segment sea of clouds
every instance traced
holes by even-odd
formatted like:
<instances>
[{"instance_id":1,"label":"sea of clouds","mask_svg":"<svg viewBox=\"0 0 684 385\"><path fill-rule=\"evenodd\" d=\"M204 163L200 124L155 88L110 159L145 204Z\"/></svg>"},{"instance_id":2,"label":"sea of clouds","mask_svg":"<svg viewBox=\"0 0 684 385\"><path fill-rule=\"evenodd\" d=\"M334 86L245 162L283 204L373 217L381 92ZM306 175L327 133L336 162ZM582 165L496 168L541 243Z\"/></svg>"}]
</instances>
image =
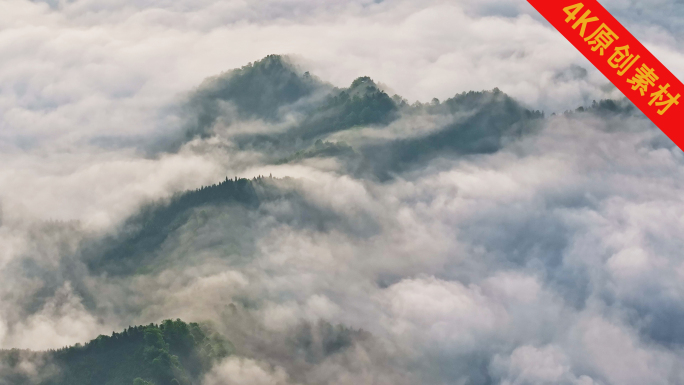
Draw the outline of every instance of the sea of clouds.
<instances>
[{"instance_id":1,"label":"sea of clouds","mask_svg":"<svg viewBox=\"0 0 684 385\"><path fill-rule=\"evenodd\" d=\"M684 154L639 114L601 116L593 114L549 115L620 94L523 1L253 1L29 1L7 0L0 3L0 278L0 348L49 349L74 344L133 325L178 318L188 321L210 321L236 345L240 354L217 365L205 378L204 384L582 384L676 384L684 382L684 283L684 261L681 257L684 227ZM193 140L174 152L147 153L138 144L176 135L183 127L177 110L203 79L274 53L291 54L304 68L339 87L362 75L370 75L387 90L413 100L444 99L462 91L499 88L531 108L548 112L542 129L491 154L440 158L384 181L350 175L338 161L314 159L293 164L263 164L260 154L236 149L229 136ZM273 181L297 192L305 204L274 200L255 211L226 206L180 228L163 252L176 262L150 274L117 276L89 271L79 251L83 241L115 232L120 223L147 202L230 177L268 175L295 180ZM612 1L603 3L676 74L684 74L680 1ZM423 134L444 123L407 115L382 132L369 128L334 134L350 143ZM233 132L276 129L261 121L234 122ZM251 247L227 251L228 239L247 238ZM40 371L27 361L26 372Z\"/></svg>"}]
</instances>

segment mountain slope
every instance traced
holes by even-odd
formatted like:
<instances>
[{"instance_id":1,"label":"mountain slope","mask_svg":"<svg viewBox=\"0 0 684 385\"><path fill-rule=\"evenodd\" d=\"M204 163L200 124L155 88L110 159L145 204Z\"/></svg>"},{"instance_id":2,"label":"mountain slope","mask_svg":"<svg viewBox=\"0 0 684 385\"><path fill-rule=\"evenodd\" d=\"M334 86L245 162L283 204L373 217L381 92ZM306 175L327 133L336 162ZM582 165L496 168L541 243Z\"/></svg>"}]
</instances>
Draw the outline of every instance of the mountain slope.
<instances>
[{"instance_id":1,"label":"mountain slope","mask_svg":"<svg viewBox=\"0 0 684 385\"><path fill-rule=\"evenodd\" d=\"M140 211L125 222L118 233L88 245L85 252L90 269L97 272L106 271L110 274L116 274L138 272L155 262L155 257L166 240L178 230L194 220L201 222L207 217L202 214L202 207L210 210L218 206L230 206L251 209L258 207L259 199L252 183L246 179L234 180L226 178L223 182L176 195L168 202L154 202L143 206ZM234 242L241 242L238 238Z\"/></svg>"},{"instance_id":2,"label":"mountain slope","mask_svg":"<svg viewBox=\"0 0 684 385\"><path fill-rule=\"evenodd\" d=\"M130 327L121 333L114 333L110 336L101 336L83 345L78 344L74 346L54 351L39 353L16 350L0 352L0 363L4 363L0 377L0 384L81 385L128 385L137 384L174 385L189 385L195 383L206 373L214 362L232 353L234 349L231 343L206 328L194 323L167 320L158 325L152 324L145 326ZM38 372L31 375L20 369L29 364L43 363L38 368Z\"/></svg>"},{"instance_id":3,"label":"mountain slope","mask_svg":"<svg viewBox=\"0 0 684 385\"><path fill-rule=\"evenodd\" d=\"M224 124L237 119L261 119L273 122L280 118L280 109L286 106L291 106L302 99L312 95L315 91L326 89L327 85L305 73L301 73L287 58L276 55L270 55L260 61L205 80L191 97L185 107L190 118L187 123L186 136L189 140L196 136L205 136L210 134L216 121L222 119Z\"/></svg>"},{"instance_id":4,"label":"mountain slope","mask_svg":"<svg viewBox=\"0 0 684 385\"><path fill-rule=\"evenodd\" d=\"M439 156L450 156L493 153L502 148L506 143L539 130L543 113L526 109L513 99L496 88L492 91L462 93L440 104L415 108L412 114L421 113L436 116L440 115L453 117L453 122L444 125L438 129L421 136L391 140L378 144L362 145L361 151L372 166L375 174L385 179L390 177L388 172L397 172L421 165Z\"/></svg>"},{"instance_id":5,"label":"mountain slope","mask_svg":"<svg viewBox=\"0 0 684 385\"><path fill-rule=\"evenodd\" d=\"M435 99L431 103L410 105L399 95L390 96L368 76L356 78L348 88L334 88L318 80L307 72L302 74L286 57L271 55L258 62L205 81L187 103L188 121L186 140L216 136L227 138L241 150L257 151L270 163L297 162L313 157L325 157L337 159L350 172L357 176L363 176L387 180L396 172L419 167L437 157L495 152L508 142L537 131L543 113L527 109L518 102L499 90L461 93L441 103ZM348 148L350 143L340 143L340 136L356 138L349 151L319 151L314 147L317 141L328 143L328 147ZM240 123L257 119L262 122L262 129L254 131L236 129ZM410 128L415 120L433 121L435 126L425 130ZM409 125L411 136L396 135L394 129ZM364 129L376 132L370 141L363 141Z\"/></svg>"}]
</instances>

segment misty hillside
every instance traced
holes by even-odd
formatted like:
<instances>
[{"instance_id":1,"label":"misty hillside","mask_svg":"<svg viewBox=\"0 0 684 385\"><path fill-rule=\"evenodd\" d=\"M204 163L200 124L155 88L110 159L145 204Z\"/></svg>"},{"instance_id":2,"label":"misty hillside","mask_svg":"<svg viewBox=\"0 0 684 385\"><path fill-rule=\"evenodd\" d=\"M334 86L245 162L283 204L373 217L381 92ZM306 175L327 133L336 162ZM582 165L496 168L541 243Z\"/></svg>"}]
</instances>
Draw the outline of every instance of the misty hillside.
<instances>
[{"instance_id":1,"label":"misty hillside","mask_svg":"<svg viewBox=\"0 0 684 385\"><path fill-rule=\"evenodd\" d=\"M194 323L187 324L179 320L173 321L167 320L158 325L152 324L145 326L130 327L119 334L115 332L110 336L102 335L87 343L43 353L18 350L0 351L0 358L5 365L0 371L0 384L26 385L30 384L53 385L101 384L107 385L188 385L196 383L211 367L214 363L234 352L232 344L215 333ZM35 373L25 372L26 362L40 362L40 366L34 368Z\"/></svg>"},{"instance_id":2,"label":"misty hillside","mask_svg":"<svg viewBox=\"0 0 684 385\"><path fill-rule=\"evenodd\" d=\"M509 0L0 0L0 377L0 385L684 385L684 151L629 100L639 98L666 118L683 114L684 103L668 105L684 92L684 49L684 0L598 1L643 44L633 45L589 3L582 7L551 1L567 30L583 34L592 56L616 65L625 88L616 85L572 46L529 1ZM654 62L646 46L669 71Z\"/></svg>"},{"instance_id":3,"label":"misty hillside","mask_svg":"<svg viewBox=\"0 0 684 385\"><path fill-rule=\"evenodd\" d=\"M190 141L197 138L228 137L243 151L256 151L269 163L275 165L293 164L328 159L339 163L345 171L355 176L377 180L388 180L398 172L418 169L438 157L493 153L507 143L537 131L544 114L525 108L501 91L465 92L442 102L436 101L410 104L399 95L389 96L368 76L359 77L347 88L336 88L301 70L286 57L271 55L261 60L206 80L189 97L183 108L185 140ZM335 214L310 206L290 188L289 194L267 180L226 179L223 183L176 195L168 202L149 203L123 224L117 234L84 246L90 271L112 274L146 273L176 264L182 266L185 254L202 251L186 245L183 252L167 253L167 249L175 249L181 233L196 232L208 227L216 228L214 245L219 243L234 264L253 254L254 224L249 213L268 210L267 202L282 200L289 202L298 211L284 221L323 230L337 220ZM257 133L232 132L234 125L260 121L279 128ZM216 229L217 224L208 220L207 210L224 213L232 219L228 228ZM394 136L397 130L406 131L406 119L414 119L419 126L430 120L427 129ZM344 224L351 231L373 232L375 225L371 219L362 224ZM384 139L381 131L388 131L394 139Z\"/></svg>"},{"instance_id":4,"label":"misty hillside","mask_svg":"<svg viewBox=\"0 0 684 385\"><path fill-rule=\"evenodd\" d=\"M271 55L260 61L206 80L189 98L183 109L185 141L214 136L228 138L243 151L257 151L271 164L295 163L314 158L332 158L342 163L347 171L357 176L386 180L398 172L416 170L438 157L494 153L505 145L541 129L543 113L529 109L499 90L463 92L441 102L435 99L428 103L410 103L399 95L390 96L368 76L359 77L347 88L336 88L297 67L286 57ZM631 104L621 107L622 102L602 101L587 110L611 113L630 113L634 111ZM259 126L264 122L275 127L255 132L243 132L234 128L247 121Z\"/></svg>"},{"instance_id":5,"label":"misty hillside","mask_svg":"<svg viewBox=\"0 0 684 385\"><path fill-rule=\"evenodd\" d=\"M141 208L138 213L126 220L116 233L103 238L86 241L81 247L89 270L94 273L104 273L111 275L145 274L171 267L189 266L193 260L187 256L217 247L232 266L236 266L250 261L254 251L254 243L259 235L255 214L275 215L279 220L292 226L323 231L334 226L343 226L346 231L355 232L364 231L372 233L372 222L358 229L352 224L345 224L339 215L327 209L313 206L296 190L297 182L293 180L259 176L251 179L228 179L216 184L177 194L169 200L148 203ZM291 208L286 212L274 212L273 205L285 203ZM183 243L182 249L177 249ZM198 237L201 232L204 236Z\"/></svg>"},{"instance_id":6,"label":"misty hillside","mask_svg":"<svg viewBox=\"0 0 684 385\"><path fill-rule=\"evenodd\" d=\"M199 221L198 226L205 216L201 209L215 210L221 206L232 206L250 210L258 208L259 200L254 185L246 179L232 180L227 179L217 184L178 194L168 202L155 202L145 205L137 214L126 221L118 235L98 241L90 246L94 253L89 262L89 267L95 271L106 271L110 274L143 272L156 262L155 256L160 252L159 248L178 230L191 223ZM235 244L243 243L239 237L231 240Z\"/></svg>"},{"instance_id":7,"label":"misty hillside","mask_svg":"<svg viewBox=\"0 0 684 385\"><path fill-rule=\"evenodd\" d=\"M102 335L86 343L44 352L14 349L0 351L0 385L185 385L200 384L214 366L231 357L238 359L240 354L232 343L209 326L175 320L166 320L158 324L130 327L120 333L114 332L110 336ZM300 365L315 365L324 362L326 358L339 356L356 345L370 339L368 333L322 322L313 325L303 324L288 337L285 354L301 361ZM222 378L226 383L234 379Z\"/></svg>"},{"instance_id":8,"label":"misty hillside","mask_svg":"<svg viewBox=\"0 0 684 385\"><path fill-rule=\"evenodd\" d=\"M257 118L273 121L278 120L281 114L281 109L291 107L301 100L311 96L316 92L325 90L327 86L307 73L303 74L296 73L291 65L283 57L273 55L267 57L260 61L209 79L205 80L191 98L186 108L191 112L193 120L189 124L187 135L190 139L195 135L208 135L213 124L222 119L228 118L226 111L227 103L231 104L237 114L233 119L242 119Z\"/></svg>"},{"instance_id":9,"label":"misty hillside","mask_svg":"<svg viewBox=\"0 0 684 385\"><path fill-rule=\"evenodd\" d=\"M678 255L680 241L663 238L660 225L638 226L653 217L677 229L678 214L666 215L658 210L682 197L672 180L684 158L628 101L604 100L553 116L529 108L500 90L462 92L442 101L410 102L365 75L344 88L334 87L281 56L271 56L206 80L168 112L175 123L154 146L143 140L127 149L122 162L113 149L102 166L87 168L76 188L74 207L91 221L34 221L7 215L0 219L0 237L11 239L8 222L21 239L6 245L15 256L0 261L0 271L8 289L0 290L1 338L10 349L0 352L0 384L81 385L210 385L259 384L278 385L552 384L613 385L620 374L598 370L595 341L603 335L624 343L609 351L612 357L633 346L662 353L684 347L684 328L671 320L684 313L670 290L678 285L681 268L667 267L667 257L645 265L649 255ZM647 297L636 289L647 266L664 281L649 280ZM129 187L118 173L121 168L136 177ZM124 332L98 337L83 345L72 344L123 328ZM72 345L55 351L45 348Z\"/></svg>"},{"instance_id":10,"label":"misty hillside","mask_svg":"<svg viewBox=\"0 0 684 385\"><path fill-rule=\"evenodd\" d=\"M506 143L538 129L534 122L544 116L541 112L528 110L499 90L462 93L442 102L435 100L427 104L415 103L411 105L399 95L390 96L368 76L359 77L347 88L335 88L300 70L285 57L273 55L252 64L205 81L190 98L183 112L186 120L185 140L216 135L230 137L242 150L258 151L275 163L282 163L283 159L293 161L302 161L307 155L313 157L327 157L325 152L313 152L315 142L322 141L343 148L351 146L344 160L352 173L387 179L392 172L415 168L436 157L463 154L491 153L499 149ZM382 140L381 130L405 130L400 118L439 122L439 126L390 140ZM240 120L259 120L280 126L276 131L256 133L232 132L230 125ZM363 141L363 135L374 136Z\"/></svg>"}]
</instances>

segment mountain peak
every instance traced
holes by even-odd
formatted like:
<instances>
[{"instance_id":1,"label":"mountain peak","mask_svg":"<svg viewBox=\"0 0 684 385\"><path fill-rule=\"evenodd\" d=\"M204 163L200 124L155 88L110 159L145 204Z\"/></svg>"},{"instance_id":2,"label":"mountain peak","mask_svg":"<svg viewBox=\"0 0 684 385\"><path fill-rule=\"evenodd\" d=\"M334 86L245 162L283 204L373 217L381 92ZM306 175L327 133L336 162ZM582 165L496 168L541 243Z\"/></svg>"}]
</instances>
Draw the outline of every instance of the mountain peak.
<instances>
[{"instance_id":1,"label":"mountain peak","mask_svg":"<svg viewBox=\"0 0 684 385\"><path fill-rule=\"evenodd\" d=\"M191 119L188 123L187 134L188 138L207 135L211 133L214 125L218 119L250 119L257 118L269 121L276 121L280 119L282 107L294 104L303 98L309 96L326 85L307 73L300 72L295 65L286 57L278 55L270 55L261 60L205 80L191 97L187 107ZM226 102L234 107L235 113L229 116L225 114L225 106Z\"/></svg>"},{"instance_id":2,"label":"mountain peak","mask_svg":"<svg viewBox=\"0 0 684 385\"><path fill-rule=\"evenodd\" d=\"M367 86L378 87L375 83L370 77L366 76L361 76L363 77L359 77L353 81L350 87L351 89L356 88L360 86Z\"/></svg>"},{"instance_id":3,"label":"mountain peak","mask_svg":"<svg viewBox=\"0 0 684 385\"><path fill-rule=\"evenodd\" d=\"M374 93L380 90L377 85L370 77L366 76L362 76L355 79L347 90L351 97L352 96L357 95L362 96L370 93Z\"/></svg>"},{"instance_id":4,"label":"mountain peak","mask_svg":"<svg viewBox=\"0 0 684 385\"><path fill-rule=\"evenodd\" d=\"M294 64L285 56L273 54L267 56L262 59L243 67L242 66L242 70L247 70L250 68L264 70L276 71L283 70L289 71L293 73L297 72Z\"/></svg>"}]
</instances>

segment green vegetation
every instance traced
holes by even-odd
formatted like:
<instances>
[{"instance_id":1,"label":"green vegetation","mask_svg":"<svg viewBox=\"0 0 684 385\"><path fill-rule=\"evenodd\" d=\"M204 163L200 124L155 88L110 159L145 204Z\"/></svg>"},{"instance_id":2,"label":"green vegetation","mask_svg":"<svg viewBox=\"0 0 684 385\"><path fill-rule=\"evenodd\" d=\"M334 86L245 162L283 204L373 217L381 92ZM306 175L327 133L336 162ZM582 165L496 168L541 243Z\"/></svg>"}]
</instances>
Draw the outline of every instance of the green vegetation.
<instances>
[{"instance_id":1,"label":"green vegetation","mask_svg":"<svg viewBox=\"0 0 684 385\"><path fill-rule=\"evenodd\" d=\"M601 116L621 115L629 115L638 112L637 108L628 99L624 98L623 99L617 100L605 99L598 102L594 100L591 106L586 108L582 106L573 111L567 110L562 115L569 116L574 114L589 113Z\"/></svg>"},{"instance_id":2,"label":"green vegetation","mask_svg":"<svg viewBox=\"0 0 684 385\"><path fill-rule=\"evenodd\" d=\"M211 133L212 128L217 119L226 119L225 112L226 103L232 104L236 109L236 115L231 118L249 119L256 118L272 121L278 120L280 108L292 104L326 86L318 80L306 73L301 73L284 57L277 55L269 55L264 59L235 70L205 80L192 97L186 107L186 111L190 120L187 127L186 138L190 139L196 136L205 136Z\"/></svg>"},{"instance_id":3,"label":"green vegetation","mask_svg":"<svg viewBox=\"0 0 684 385\"><path fill-rule=\"evenodd\" d=\"M405 170L440 156L450 156L489 153L495 152L502 148L506 143L535 132L540 128L544 114L540 111L532 111L525 108L513 99L498 89L490 91L462 93L441 103L436 99L427 105L418 103L405 108L407 114L453 116L453 122L425 135L364 146L359 150L374 169L374 174L382 179L390 178L391 172Z\"/></svg>"},{"instance_id":4,"label":"green vegetation","mask_svg":"<svg viewBox=\"0 0 684 385\"><path fill-rule=\"evenodd\" d=\"M238 205L250 208L258 207L259 200L252 181L245 179L227 179L223 182L195 190L182 193L175 196L168 202L156 202L148 204L141 208L140 212L126 221L118 234L98 241L91 245L87 245L89 268L95 271L106 271L110 274L130 274L136 272L144 272L154 260L161 245L177 230L189 222L193 215L201 215L201 209L229 205Z\"/></svg>"},{"instance_id":5,"label":"green vegetation","mask_svg":"<svg viewBox=\"0 0 684 385\"><path fill-rule=\"evenodd\" d=\"M304 140L314 139L321 135L338 131L361 125L380 125L387 124L398 118L398 107L394 100L377 86L370 77L360 77L355 80L350 87L328 96L322 106L298 127L288 133Z\"/></svg>"},{"instance_id":6,"label":"green vegetation","mask_svg":"<svg viewBox=\"0 0 684 385\"><path fill-rule=\"evenodd\" d=\"M274 164L293 162L315 157L336 157L352 174L385 180L397 172L416 167L438 157L488 153L496 152L509 142L537 131L544 115L541 111L528 110L498 89L480 92L464 92L442 102L435 98L431 102L410 104L398 95L390 96L368 76L359 77L347 88L334 88L305 73L303 74L284 57L272 55L260 61L206 81L193 96L189 109L191 121L186 131L187 139L197 136L211 136L217 127L230 128L230 122L244 118L283 123L287 120L294 122L280 129L267 132L237 134L231 138L239 148L261 152ZM365 145L356 144L354 148L328 142L331 134L360 127L371 126L379 130L405 116L435 118L444 124L436 130L426 130L423 134L372 141ZM618 108L604 103L600 106L605 110Z\"/></svg>"},{"instance_id":7,"label":"green vegetation","mask_svg":"<svg viewBox=\"0 0 684 385\"><path fill-rule=\"evenodd\" d=\"M241 120L256 119L266 123L269 129L255 132L237 132L229 137L241 149L260 152L269 164L296 162L309 158L336 158L347 171L356 176L385 180L391 179L396 173L418 168L437 158L492 153L498 151L508 143L536 132L542 127L544 112L528 109L498 89L478 92L464 92L444 101L435 98L427 103L416 102L412 104L398 95L390 96L369 77L363 76L355 79L348 88L336 88L300 71L285 57L270 55L260 61L207 80L193 95L187 107L186 140L214 135L219 130L231 130L231 123ZM354 148L334 143L331 134L368 126L379 131L395 122L400 129L403 124L413 124L412 119L429 123L423 131L419 123L410 136L381 135L365 144L354 140ZM611 114L632 113L636 111L628 101L607 100L594 103L590 108L581 107L574 113ZM573 67L571 76L586 77L586 70ZM269 123L279 123L270 128ZM356 133L350 132L352 139Z\"/></svg>"},{"instance_id":8,"label":"green vegetation","mask_svg":"<svg viewBox=\"0 0 684 385\"><path fill-rule=\"evenodd\" d=\"M276 162L276 164L282 164L296 162L306 159L320 157L354 158L360 156L353 148L344 142L324 142L321 140L317 140L312 147L304 150L301 150L288 157Z\"/></svg>"},{"instance_id":9,"label":"green vegetation","mask_svg":"<svg viewBox=\"0 0 684 385\"><path fill-rule=\"evenodd\" d=\"M17 367L28 359L33 363L40 362L43 373L39 380L15 374L1 373L4 378L11 378L13 384L68 385L189 385L197 382L210 368L216 361L233 353L234 349L230 342L196 323L186 323L180 320L167 320L158 325L153 324L128 328L121 333L114 333L110 336L101 336L83 345L77 345L55 351L37 353L14 350L0 354L0 366Z\"/></svg>"}]
</instances>

